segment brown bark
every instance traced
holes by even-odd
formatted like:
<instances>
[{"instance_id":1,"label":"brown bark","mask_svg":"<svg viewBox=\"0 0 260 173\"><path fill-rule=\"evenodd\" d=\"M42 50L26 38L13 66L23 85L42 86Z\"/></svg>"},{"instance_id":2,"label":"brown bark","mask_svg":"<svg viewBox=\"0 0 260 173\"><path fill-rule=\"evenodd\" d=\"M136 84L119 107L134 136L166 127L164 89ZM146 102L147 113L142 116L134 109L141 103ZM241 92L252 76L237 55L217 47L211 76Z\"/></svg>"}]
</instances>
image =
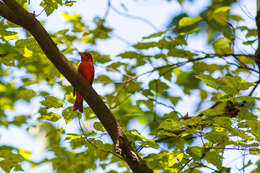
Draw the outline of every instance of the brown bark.
<instances>
[{"instance_id":1,"label":"brown bark","mask_svg":"<svg viewBox=\"0 0 260 173\"><path fill-rule=\"evenodd\" d=\"M118 122L116 120L112 113L91 86L76 70L71 64L58 49L56 45L50 37L47 32L33 14L29 13L23 8L14 0L4 0L3 4L0 0L0 16L1 16L14 23L21 26L29 31L34 37L40 46L43 51L49 59L55 66L66 78L73 86L83 97L88 104L95 113L112 139L115 145L116 152L120 154L128 164L132 171L136 173L152 173L153 171L147 167L145 163L135 150L131 146L122 129Z\"/></svg>"},{"instance_id":2,"label":"brown bark","mask_svg":"<svg viewBox=\"0 0 260 173\"><path fill-rule=\"evenodd\" d=\"M259 40L260 36L260 0L257 0L257 8L256 23L257 27L258 39L258 48L257 48L255 56L256 56L256 61L255 59L257 66L258 64L258 68L260 72L260 47L259 49L260 45L260 38Z\"/></svg>"}]
</instances>

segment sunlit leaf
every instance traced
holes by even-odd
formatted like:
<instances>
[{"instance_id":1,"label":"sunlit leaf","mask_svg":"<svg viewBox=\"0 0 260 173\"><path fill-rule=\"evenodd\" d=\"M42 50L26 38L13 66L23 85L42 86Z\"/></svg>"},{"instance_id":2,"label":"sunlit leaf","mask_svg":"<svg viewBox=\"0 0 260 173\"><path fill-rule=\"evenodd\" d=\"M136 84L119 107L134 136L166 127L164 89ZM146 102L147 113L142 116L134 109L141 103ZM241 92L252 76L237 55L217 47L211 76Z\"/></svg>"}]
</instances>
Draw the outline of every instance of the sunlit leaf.
<instances>
[{"instance_id":1,"label":"sunlit leaf","mask_svg":"<svg viewBox=\"0 0 260 173\"><path fill-rule=\"evenodd\" d=\"M59 14L63 15L61 16L63 17L67 20L66 21L70 22L74 21L78 21L81 17L79 13L78 13L71 15L70 15L66 13L63 12Z\"/></svg>"},{"instance_id":2,"label":"sunlit leaf","mask_svg":"<svg viewBox=\"0 0 260 173\"><path fill-rule=\"evenodd\" d=\"M31 152L28 150L19 149L18 151L20 155L24 157L24 159L29 160L31 160Z\"/></svg>"},{"instance_id":3,"label":"sunlit leaf","mask_svg":"<svg viewBox=\"0 0 260 173\"><path fill-rule=\"evenodd\" d=\"M78 112L72 111L72 107L67 107L69 108L64 109L62 113L63 118L64 116L65 121L67 124L72 120L75 118L78 118L79 117Z\"/></svg>"},{"instance_id":4,"label":"sunlit leaf","mask_svg":"<svg viewBox=\"0 0 260 173\"><path fill-rule=\"evenodd\" d=\"M53 13L54 10L58 8L58 4L62 5L62 0L43 0L40 5L44 8L47 15L48 16L52 13Z\"/></svg>"},{"instance_id":5,"label":"sunlit leaf","mask_svg":"<svg viewBox=\"0 0 260 173\"><path fill-rule=\"evenodd\" d=\"M176 163L177 159L174 154L175 153L169 153L168 162L168 167L171 167Z\"/></svg>"},{"instance_id":6,"label":"sunlit leaf","mask_svg":"<svg viewBox=\"0 0 260 173\"><path fill-rule=\"evenodd\" d=\"M50 107L58 108L63 106L63 102L55 97L53 96L46 96L42 102L41 100L41 104L45 106L47 108L52 108Z\"/></svg>"},{"instance_id":7,"label":"sunlit leaf","mask_svg":"<svg viewBox=\"0 0 260 173\"><path fill-rule=\"evenodd\" d=\"M200 21L201 20L203 19L199 16L198 16L194 18L188 17L183 17L179 22L179 27L184 27L192 25Z\"/></svg>"},{"instance_id":8,"label":"sunlit leaf","mask_svg":"<svg viewBox=\"0 0 260 173\"><path fill-rule=\"evenodd\" d=\"M40 120L46 120L55 122L59 120L61 117L60 115L53 112L49 112L51 113L40 114L42 115L37 119Z\"/></svg>"},{"instance_id":9,"label":"sunlit leaf","mask_svg":"<svg viewBox=\"0 0 260 173\"><path fill-rule=\"evenodd\" d=\"M95 122L93 126L95 129L99 131L103 131L104 133L105 129L101 123L99 122Z\"/></svg>"},{"instance_id":10,"label":"sunlit leaf","mask_svg":"<svg viewBox=\"0 0 260 173\"><path fill-rule=\"evenodd\" d=\"M26 47L24 47L24 55L22 56L27 57L31 57L33 54L33 52Z\"/></svg>"},{"instance_id":11,"label":"sunlit leaf","mask_svg":"<svg viewBox=\"0 0 260 173\"><path fill-rule=\"evenodd\" d=\"M187 153L195 160L199 160L201 157L203 153L203 148L198 146L191 146L193 147L188 147L186 150Z\"/></svg>"},{"instance_id":12,"label":"sunlit leaf","mask_svg":"<svg viewBox=\"0 0 260 173\"><path fill-rule=\"evenodd\" d=\"M151 48L156 47L156 42L145 42L141 43L138 43L132 46L135 47L137 49L147 49Z\"/></svg>"},{"instance_id":13,"label":"sunlit leaf","mask_svg":"<svg viewBox=\"0 0 260 173\"><path fill-rule=\"evenodd\" d=\"M13 35L4 36L4 40L6 40L6 41L15 39L19 38L17 34Z\"/></svg>"},{"instance_id":14,"label":"sunlit leaf","mask_svg":"<svg viewBox=\"0 0 260 173\"><path fill-rule=\"evenodd\" d=\"M229 38L224 37L219 39L213 43L213 47L216 54L231 54L233 53L233 49L231 47L231 40L227 39Z\"/></svg>"},{"instance_id":15,"label":"sunlit leaf","mask_svg":"<svg viewBox=\"0 0 260 173\"><path fill-rule=\"evenodd\" d=\"M214 165L219 169L221 168L222 164L222 159L221 161L222 157L216 152L207 152L205 156L205 159L208 163L212 163Z\"/></svg>"},{"instance_id":16,"label":"sunlit leaf","mask_svg":"<svg viewBox=\"0 0 260 173\"><path fill-rule=\"evenodd\" d=\"M223 6L218 8L214 11L213 15L214 19L221 24L224 25L226 24L227 16L228 16L228 12L231 7L229 6Z\"/></svg>"}]
</instances>

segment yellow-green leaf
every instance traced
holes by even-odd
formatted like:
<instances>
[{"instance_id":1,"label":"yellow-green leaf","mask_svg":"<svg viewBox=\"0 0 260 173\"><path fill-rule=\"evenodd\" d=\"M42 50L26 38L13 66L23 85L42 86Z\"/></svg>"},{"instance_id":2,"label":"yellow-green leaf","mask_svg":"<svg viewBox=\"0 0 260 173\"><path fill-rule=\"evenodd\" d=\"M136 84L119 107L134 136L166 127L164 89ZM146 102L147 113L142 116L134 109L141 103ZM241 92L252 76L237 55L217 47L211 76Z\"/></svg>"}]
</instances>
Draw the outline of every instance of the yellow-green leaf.
<instances>
[{"instance_id":1,"label":"yellow-green leaf","mask_svg":"<svg viewBox=\"0 0 260 173\"><path fill-rule=\"evenodd\" d=\"M4 36L4 38L6 41L15 39L19 38L17 34L12 35Z\"/></svg>"},{"instance_id":2,"label":"yellow-green leaf","mask_svg":"<svg viewBox=\"0 0 260 173\"><path fill-rule=\"evenodd\" d=\"M55 122L59 120L61 117L60 115L52 112L44 114L43 114L37 119L40 120L46 120Z\"/></svg>"},{"instance_id":3,"label":"yellow-green leaf","mask_svg":"<svg viewBox=\"0 0 260 173\"><path fill-rule=\"evenodd\" d=\"M228 6L224 6L224 7L217 8L214 12L213 14L213 18L218 22L223 25L227 24L226 23L227 18L228 14L228 10L232 7Z\"/></svg>"},{"instance_id":4,"label":"yellow-green leaf","mask_svg":"<svg viewBox=\"0 0 260 173\"><path fill-rule=\"evenodd\" d=\"M44 101L41 101L41 104L45 106L47 108L52 108L50 107L58 108L63 106L63 101L60 100L55 97L51 96L46 96Z\"/></svg>"},{"instance_id":5,"label":"yellow-green leaf","mask_svg":"<svg viewBox=\"0 0 260 173\"><path fill-rule=\"evenodd\" d=\"M18 152L23 158L24 156L24 159L29 160L31 159L31 152L28 150L19 149Z\"/></svg>"},{"instance_id":6,"label":"yellow-green leaf","mask_svg":"<svg viewBox=\"0 0 260 173\"><path fill-rule=\"evenodd\" d=\"M198 16L194 18L190 17L183 17L179 22L179 27L184 27L192 25L200 21L201 20L203 19L199 16Z\"/></svg>"},{"instance_id":7,"label":"yellow-green leaf","mask_svg":"<svg viewBox=\"0 0 260 173\"><path fill-rule=\"evenodd\" d=\"M182 153L181 153L177 155L177 158L179 162L181 162L183 158L184 154Z\"/></svg>"},{"instance_id":8,"label":"yellow-green leaf","mask_svg":"<svg viewBox=\"0 0 260 173\"><path fill-rule=\"evenodd\" d=\"M26 57L32 57L33 53L33 52L26 47L24 47L24 52L23 56Z\"/></svg>"},{"instance_id":9,"label":"yellow-green leaf","mask_svg":"<svg viewBox=\"0 0 260 173\"><path fill-rule=\"evenodd\" d=\"M168 167L171 167L176 163L177 159L174 155L175 154L171 152L170 154L169 152L168 163Z\"/></svg>"},{"instance_id":10,"label":"yellow-green leaf","mask_svg":"<svg viewBox=\"0 0 260 173\"><path fill-rule=\"evenodd\" d=\"M217 41L213 43L213 47L216 54L229 54L233 53L233 49L231 47L231 40L227 39L229 38L223 37L217 40Z\"/></svg>"},{"instance_id":11,"label":"yellow-green leaf","mask_svg":"<svg viewBox=\"0 0 260 173\"><path fill-rule=\"evenodd\" d=\"M93 126L96 130L101 131L105 131L105 129L101 123L99 122L95 122Z\"/></svg>"},{"instance_id":12,"label":"yellow-green leaf","mask_svg":"<svg viewBox=\"0 0 260 173\"><path fill-rule=\"evenodd\" d=\"M70 22L75 21L77 21L81 18L80 13L75 13L77 14L70 15L66 13L63 12L59 14L63 15L61 16L63 17L67 20L66 21Z\"/></svg>"}]
</instances>

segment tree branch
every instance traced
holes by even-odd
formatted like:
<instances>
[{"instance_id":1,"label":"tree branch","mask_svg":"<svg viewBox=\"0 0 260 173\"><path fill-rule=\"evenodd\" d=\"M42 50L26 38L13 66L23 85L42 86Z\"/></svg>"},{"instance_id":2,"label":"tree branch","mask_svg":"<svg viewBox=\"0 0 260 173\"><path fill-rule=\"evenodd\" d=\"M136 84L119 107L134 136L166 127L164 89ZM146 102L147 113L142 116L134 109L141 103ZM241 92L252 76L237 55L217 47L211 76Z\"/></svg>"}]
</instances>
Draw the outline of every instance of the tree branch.
<instances>
[{"instance_id":1,"label":"tree branch","mask_svg":"<svg viewBox=\"0 0 260 173\"><path fill-rule=\"evenodd\" d=\"M9 9L6 4L5 4L0 1L0 16L1 16L12 22L21 26L22 24L16 17L12 10Z\"/></svg>"},{"instance_id":2,"label":"tree branch","mask_svg":"<svg viewBox=\"0 0 260 173\"><path fill-rule=\"evenodd\" d=\"M47 32L33 14L29 13L14 0L4 0L5 4L1 3L0 6L1 11L0 14L3 17L23 27L29 31L34 37L47 57L55 66L66 78L73 86L83 97L88 104L95 113L112 139L115 145L115 151L121 155L128 164L132 171L138 173L152 173L153 171L147 167L145 163L138 154L132 147L124 133L122 128L116 120L112 113L98 95L88 82L84 79L82 75L76 71L76 70L68 60L61 54L56 45L50 37ZM14 16L10 17L10 14Z\"/></svg>"},{"instance_id":3,"label":"tree branch","mask_svg":"<svg viewBox=\"0 0 260 173\"><path fill-rule=\"evenodd\" d=\"M255 59L257 66L258 64L258 68L260 72L260 47L259 49L260 45L260 38L259 40L260 36L260 0L257 0L257 8L256 23L257 27L258 39L258 47L255 55L256 61Z\"/></svg>"}]
</instances>

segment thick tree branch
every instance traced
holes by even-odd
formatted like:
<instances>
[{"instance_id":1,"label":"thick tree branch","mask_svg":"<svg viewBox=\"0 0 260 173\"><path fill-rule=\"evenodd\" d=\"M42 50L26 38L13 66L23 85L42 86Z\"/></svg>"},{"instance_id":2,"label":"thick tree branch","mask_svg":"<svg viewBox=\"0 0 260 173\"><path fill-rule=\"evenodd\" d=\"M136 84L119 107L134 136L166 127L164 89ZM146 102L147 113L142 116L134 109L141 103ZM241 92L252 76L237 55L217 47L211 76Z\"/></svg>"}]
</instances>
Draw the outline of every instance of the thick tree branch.
<instances>
[{"instance_id":1,"label":"thick tree branch","mask_svg":"<svg viewBox=\"0 0 260 173\"><path fill-rule=\"evenodd\" d=\"M6 6L8 5L6 5L0 1L0 16L1 16L14 23L20 25L22 25L22 23L16 18L14 13Z\"/></svg>"},{"instance_id":2,"label":"thick tree branch","mask_svg":"<svg viewBox=\"0 0 260 173\"><path fill-rule=\"evenodd\" d=\"M257 27L258 39L258 47L256 53L256 63L258 66L259 72L260 70L260 47L259 49L260 45L260 38L259 40L260 36L260 0L257 0L257 8L256 23Z\"/></svg>"},{"instance_id":3,"label":"thick tree branch","mask_svg":"<svg viewBox=\"0 0 260 173\"><path fill-rule=\"evenodd\" d=\"M76 70L71 64L58 49L56 45L50 37L47 32L33 14L28 13L25 9L20 6L15 0L4 0L5 4L1 3L0 8L1 10L0 15L5 18L23 27L29 31L34 37L40 46L43 51L49 59L56 67L66 78L73 86L84 98L88 104L95 113L111 137L115 145L116 152L120 154L128 164L132 171L138 173L152 173L153 171L147 167L145 163L138 154L131 146L123 131L121 127L116 120L112 113L87 81Z\"/></svg>"}]
</instances>

